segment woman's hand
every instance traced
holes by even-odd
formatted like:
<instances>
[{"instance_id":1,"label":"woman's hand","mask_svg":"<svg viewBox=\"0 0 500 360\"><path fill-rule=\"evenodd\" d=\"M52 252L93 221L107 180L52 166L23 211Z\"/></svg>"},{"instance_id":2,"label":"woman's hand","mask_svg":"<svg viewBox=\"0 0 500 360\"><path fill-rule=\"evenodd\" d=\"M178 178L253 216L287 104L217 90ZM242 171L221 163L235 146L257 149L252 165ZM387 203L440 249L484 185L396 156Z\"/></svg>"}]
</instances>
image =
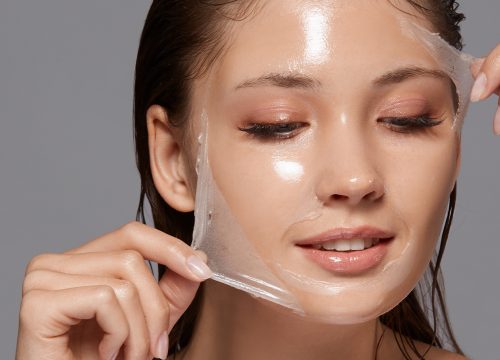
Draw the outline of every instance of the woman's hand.
<instances>
[{"instance_id":1,"label":"woman's hand","mask_svg":"<svg viewBox=\"0 0 500 360\"><path fill-rule=\"evenodd\" d=\"M35 256L29 263L24 280L16 358L20 360L37 359L97 359L108 360L116 358L121 347L125 359L137 359L166 358L168 346L168 334L192 301L201 281L211 277L210 269L205 265L206 257L203 253L194 250L180 240L140 223L134 222L68 252L61 254L43 254ZM157 283L144 259L152 260L167 266L169 270Z\"/></svg>"},{"instance_id":2,"label":"woman's hand","mask_svg":"<svg viewBox=\"0 0 500 360\"><path fill-rule=\"evenodd\" d=\"M473 63L472 68L472 72L476 80L472 90L471 99L473 101L478 101L483 100L489 97L493 94L500 95L500 44L485 58L480 59ZM496 135L500 135L500 97L497 105L499 105L494 120L493 130Z\"/></svg>"}]
</instances>

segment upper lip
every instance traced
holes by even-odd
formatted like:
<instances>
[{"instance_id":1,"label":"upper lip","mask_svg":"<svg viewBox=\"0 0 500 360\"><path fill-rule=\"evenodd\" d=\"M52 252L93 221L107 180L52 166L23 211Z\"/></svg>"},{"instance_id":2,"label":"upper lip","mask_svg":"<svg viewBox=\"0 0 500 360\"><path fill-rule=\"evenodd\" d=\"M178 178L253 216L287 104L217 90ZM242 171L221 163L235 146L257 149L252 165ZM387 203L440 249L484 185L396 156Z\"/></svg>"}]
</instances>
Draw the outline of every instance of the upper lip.
<instances>
[{"instance_id":1,"label":"upper lip","mask_svg":"<svg viewBox=\"0 0 500 360\"><path fill-rule=\"evenodd\" d=\"M320 244L326 242L338 240L365 239L373 238L382 239L392 238L394 234L388 231L382 230L375 227L365 225L360 227L350 228L344 227L331 229L317 235L304 239L295 242L295 244L300 246Z\"/></svg>"}]
</instances>

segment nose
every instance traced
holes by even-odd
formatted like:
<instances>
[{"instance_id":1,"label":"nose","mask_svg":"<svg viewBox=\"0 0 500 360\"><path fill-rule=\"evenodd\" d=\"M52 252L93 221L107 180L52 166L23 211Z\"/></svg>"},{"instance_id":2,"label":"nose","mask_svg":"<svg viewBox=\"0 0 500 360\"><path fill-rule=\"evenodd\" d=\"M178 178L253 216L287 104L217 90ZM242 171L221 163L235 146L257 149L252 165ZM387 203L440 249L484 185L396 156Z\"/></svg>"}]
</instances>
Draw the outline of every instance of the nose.
<instances>
[{"instance_id":1,"label":"nose","mask_svg":"<svg viewBox=\"0 0 500 360\"><path fill-rule=\"evenodd\" d=\"M326 204L334 202L336 203L343 202L351 205L355 205L364 202L372 202L381 198L384 192L383 187L377 179L373 177L353 177L346 180L338 181L330 191L328 196L319 196L320 199L325 199L321 201Z\"/></svg>"},{"instance_id":2,"label":"nose","mask_svg":"<svg viewBox=\"0 0 500 360\"><path fill-rule=\"evenodd\" d=\"M369 151L369 147L365 142L348 140L337 144L334 148L330 147L331 153L321 157L325 160L322 166L321 176L316 191L317 196L320 201L327 206L343 203L351 206L366 203L372 203L381 199L385 192L385 186L382 178L377 170L375 165L376 157L374 153Z\"/></svg>"}]
</instances>

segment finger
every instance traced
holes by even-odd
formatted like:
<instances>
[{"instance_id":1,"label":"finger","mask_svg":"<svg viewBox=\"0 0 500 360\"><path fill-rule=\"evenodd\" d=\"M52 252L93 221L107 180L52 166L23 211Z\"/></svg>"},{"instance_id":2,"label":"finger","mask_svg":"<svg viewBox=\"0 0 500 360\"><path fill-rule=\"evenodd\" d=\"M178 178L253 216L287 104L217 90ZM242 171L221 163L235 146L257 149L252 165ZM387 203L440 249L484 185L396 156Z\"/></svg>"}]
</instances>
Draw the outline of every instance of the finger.
<instances>
[{"instance_id":1,"label":"finger","mask_svg":"<svg viewBox=\"0 0 500 360\"><path fill-rule=\"evenodd\" d=\"M112 288L125 315L129 326L130 332L125 342L125 358L129 359L141 359L146 358L150 351L150 336L146 322L146 318L141 304L137 290L133 284L126 280L100 276L80 275L67 274L48 270L36 270L29 273L26 277L23 286L23 291L42 290L58 290L74 288L84 286L96 286L105 285ZM156 357L166 358L165 353Z\"/></svg>"},{"instance_id":2,"label":"finger","mask_svg":"<svg viewBox=\"0 0 500 360\"><path fill-rule=\"evenodd\" d=\"M169 303L140 254L132 249L122 251L112 251L104 253L99 252L93 253L61 254L48 254L31 264L30 272L26 275L26 279L30 280L30 275L38 270L48 270L55 272L77 275L87 275L121 279L131 283L137 290L139 301L138 306L142 308L146 321L146 325L148 334L147 338L151 339L150 350L154 355L164 348L166 333L169 323Z\"/></svg>"},{"instance_id":3,"label":"finger","mask_svg":"<svg viewBox=\"0 0 500 360\"><path fill-rule=\"evenodd\" d=\"M192 302L200 285L196 282L192 282L182 277L174 272L167 269L166 273L162 277L159 281L159 285L168 300L170 307L170 314L169 327L168 331L170 332L174 326ZM195 250L204 261L207 261L207 255L203 252L199 250Z\"/></svg>"},{"instance_id":4,"label":"finger","mask_svg":"<svg viewBox=\"0 0 500 360\"><path fill-rule=\"evenodd\" d=\"M486 99L494 93L500 94L500 44L484 59L477 72L477 76L471 93L471 101L478 101Z\"/></svg>"},{"instance_id":5,"label":"finger","mask_svg":"<svg viewBox=\"0 0 500 360\"><path fill-rule=\"evenodd\" d=\"M137 251L146 259L151 260L164 265L183 276L194 281L203 281L210 277L212 273L204 261L198 256L195 250L180 240L151 227L145 225L138 222L132 222L116 230L68 252L69 253L99 252L125 250L129 249Z\"/></svg>"},{"instance_id":6,"label":"finger","mask_svg":"<svg viewBox=\"0 0 500 360\"><path fill-rule=\"evenodd\" d=\"M168 300L170 305L168 333L169 333L180 318L192 302L200 285L200 283L190 281L177 274L174 272L167 270L160 280L158 284Z\"/></svg>"},{"instance_id":7,"label":"finger","mask_svg":"<svg viewBox=\"0 0 500 360\"><path fill-rule=\"evenodd\" d=\"M478 78L477 77L486 58L479 58L475 60L474 60L471 65L471 71L474 78Z\"/></svg>"},{"instance_id":8,"label":"finger","mask_svg":"<svg viewBox=\"0 0 500 360\"><path fill-rule=\"evenodd\" d=\"M106 360L112 359L128 336L129 332L128 324L125 316L112 289L104 285L73 288L53 291L33 290L27 293L23 299L21 314L21 320L30 323L35 322L44 328L38 334L48 341L58 341L57 337L65 336L71 327L76 325L83 320L89 320L95 318L104 333L98 349L100 358Z\"/></svg>"}]
</instances>

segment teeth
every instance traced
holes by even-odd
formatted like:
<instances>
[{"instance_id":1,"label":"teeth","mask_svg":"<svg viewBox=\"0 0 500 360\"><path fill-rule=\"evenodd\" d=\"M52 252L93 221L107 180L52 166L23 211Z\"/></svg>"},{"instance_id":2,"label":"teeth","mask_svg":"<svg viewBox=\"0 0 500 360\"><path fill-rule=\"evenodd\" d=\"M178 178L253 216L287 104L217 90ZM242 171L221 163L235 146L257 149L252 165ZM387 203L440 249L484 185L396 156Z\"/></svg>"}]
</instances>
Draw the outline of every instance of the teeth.
<instances>
[{"instance_id":1,"label":"teeth","mask_svg":"<svg viewBox=\"0 0 500 360\"><path fill-rule=\"evenodd\" d=\"M354 239L350 241L350 249L353 250L362 250L365 248L364 245L364 240L362 239Z\"/></svg>"},{"instance_id":2,"label":"teeth","mask_svg":"<svg viewBox=\"0 0 500 360\"><path fill-rule=\"evenodd\" d=\"M336 245L336 242L334 241L329 241L331 242L327 242L323 244L322 243L322 248L325 250L335 250L336 248L335 249Z\"/></svg>"},{"instance_id":3,"label":"teeth","mask_svg":"<svg viewBox=\"0 0 500 360\"><path fill-rule=\"evenodd\" d=\"M380 239L374 238L370 238L368 239L355 239L347 240L343 239L326 242L322 244L317 244L313 245L313 249L319 249L331 251L333 250L340 251L358 251L366 249L378 244L380 241Z\"/></svg>"},{"instance_id":4,"label":"teeth","mask_svg":"<svg viewBox=\"0 0 500 360\"><path fill-rule=\"evenodd\" d=\"M340 251L347 251L351 250L351 245L349 240L338 240L334 242L335 246L335 250Z\"/></svg>"}]
</instances>

